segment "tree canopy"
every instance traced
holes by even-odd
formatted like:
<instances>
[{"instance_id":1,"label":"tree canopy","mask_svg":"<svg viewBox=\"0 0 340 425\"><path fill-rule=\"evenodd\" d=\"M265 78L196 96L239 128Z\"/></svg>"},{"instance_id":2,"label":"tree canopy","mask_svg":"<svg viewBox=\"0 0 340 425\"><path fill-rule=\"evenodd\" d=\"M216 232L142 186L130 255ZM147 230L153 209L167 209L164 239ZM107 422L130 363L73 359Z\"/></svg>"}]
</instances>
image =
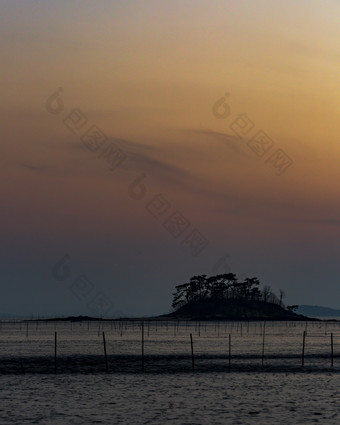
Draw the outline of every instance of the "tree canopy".
<instances>
[{"instance_id":1,"label":"tree canopy","mask_svg":"<svg viewBox=\"0 0 340 425\"><path fill-rule=\"evenodd\" d=\"M282 299L284 292L280 290L280 297L276 296L267 285L260 289L260 280L256 277L246 278L240 282L234 273L226 273L208 277L204 275L193 276L188 283L179 284L175 288L176 290L173 294L173 298L172 307L176 310L185 305L193 302L211 299L220 300L226 300L233 299L238 300L261 301L265 303L273 303L283 307Z\"/></svg>"}]
</instances>

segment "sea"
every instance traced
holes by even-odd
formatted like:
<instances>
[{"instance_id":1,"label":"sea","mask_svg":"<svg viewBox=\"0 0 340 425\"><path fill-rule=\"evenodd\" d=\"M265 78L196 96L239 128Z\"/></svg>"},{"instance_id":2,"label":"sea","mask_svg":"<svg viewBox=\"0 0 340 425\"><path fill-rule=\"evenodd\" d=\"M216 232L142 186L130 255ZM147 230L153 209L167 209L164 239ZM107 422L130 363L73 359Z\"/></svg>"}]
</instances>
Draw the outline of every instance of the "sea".
<instances>
[{"instance_id":1,"label":"sea","mask_svg":"<svg viewBox=\"0 0 340 425\"><path fill-rule=\"evenodd\" d=\"M69 322L3 320L0 324L0 424L165 424L184 425L255 424L259 425L290 424L340 424L340 322L332 321L284 322L222 321L218 322L130 320Z\"/></svg>"}]
</instances>

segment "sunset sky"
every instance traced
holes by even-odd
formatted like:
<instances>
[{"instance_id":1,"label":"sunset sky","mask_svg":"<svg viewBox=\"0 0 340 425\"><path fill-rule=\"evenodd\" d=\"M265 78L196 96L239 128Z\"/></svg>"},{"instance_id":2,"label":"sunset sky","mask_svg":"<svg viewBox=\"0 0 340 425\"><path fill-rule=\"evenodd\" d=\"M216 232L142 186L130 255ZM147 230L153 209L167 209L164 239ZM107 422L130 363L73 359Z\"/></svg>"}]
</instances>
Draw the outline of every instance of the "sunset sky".
<instances>
[{"instance_id":1,"label":"sunset sky","mask_svg":"<svg viewBox=\"0 0 340 425\"><path fill-rule=\"evenodd\" d=\"M119 1L61 0L57 2L38 0L3 0L0 5L1 145L1 245L0 268L1 285L0 314L45 315L96 314L99 303L108 315L160 314L169 311L173 287L198 274L216 274L230 270L240 276L256 276L275 291L285 290L287 304L318 304L340 309L340 188L340 70L340 2L333 0L271 0ZM66 256L61 275L56 264Z\"/></svg>"}]
</instances>

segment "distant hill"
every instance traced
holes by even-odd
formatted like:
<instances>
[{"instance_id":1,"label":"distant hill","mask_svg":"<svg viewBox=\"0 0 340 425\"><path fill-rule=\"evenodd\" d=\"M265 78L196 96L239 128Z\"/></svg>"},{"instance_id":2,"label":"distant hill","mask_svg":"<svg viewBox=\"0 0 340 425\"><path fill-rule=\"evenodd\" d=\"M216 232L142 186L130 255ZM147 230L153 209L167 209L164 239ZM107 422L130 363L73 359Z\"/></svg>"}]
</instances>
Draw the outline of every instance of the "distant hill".
<instances>
[{"instance_id":1,"label":"distant hill","mask_svg":"<svg viewBox=\"0 0 340 425\"><path fill-rule=\"evenodd\" d=\"M316 317L340 317L340 310L321 306L301 305L297 308L297 313L309 316Z\"/></svg>"},{"instance_id":2,"label":"distant hill","mask_svg":"<svg viewBox=\"0 0 340 425\"><path fill-rule=\"evenodd\" d=\"M171 313L166 316L177 319L198 320L310 320L308 317L289 311L276 304L261 301L247 300L237 300L233 299L227 300L216 300L208 299L206 300L190 302Z\"/></svg>"},{"instance_id":3,"label":"distant hill","mask_svg":"<svg viewBox=\"0 0 340 425\"><path fill-rule=\"evenodd\" d=\"M92 321L101 321L106 320L101 318L88 316L83 316L79 315L80 316L57 317L55 318L41 319L41 321L69 321L73 322Z\"/></svg>"}]
</instances>

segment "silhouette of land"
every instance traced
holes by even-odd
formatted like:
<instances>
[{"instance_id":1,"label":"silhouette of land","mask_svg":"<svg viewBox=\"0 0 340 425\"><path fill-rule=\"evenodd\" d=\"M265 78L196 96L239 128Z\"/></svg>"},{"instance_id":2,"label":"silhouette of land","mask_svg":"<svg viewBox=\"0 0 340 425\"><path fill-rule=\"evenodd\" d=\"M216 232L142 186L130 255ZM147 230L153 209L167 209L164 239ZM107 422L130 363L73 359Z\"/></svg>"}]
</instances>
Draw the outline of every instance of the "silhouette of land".
<instances>
[{"instance_id":1,"label":"silhouette of land","mask_svg":"<svg viewBox=\"0 0 340 425\"><path fill-rule=\"evenodd\" d=\"M293 312L299 307L295 305L285 307L283 303L284 291L280 290L280 295L276 296L271 290L270 286L264 286L261 290L259 281L257 277L247 278L242 281L238 281L236 275L232 273L228 273L209 277L205 275L196 276L192 277L188 283L177 285L174 293L172 306L174 311L164 317L179 319L206 320L315 320Z\"/></svg>"},{"instance_id":2,"label":"silhouette of land","mask_svg":"<svg viewBox=\"0 0 340 425\"><path fill-rule=\"evenodd\" d=\"M299 307L298 305L285 306L283 302L285 295L284 291L280 289L279 296L273 293L268 285L261 287L258 277L246 278L240 282L234 273L228 273L209 277L205 275L193 276L189 282L176 286L173 295L172 312L158 316L154 316L114 318L106 318L86 316L72 316L60 318L39 319L46 321L71 321L75 322L101 320L129 321L140 320L230 320L293 320L297 321L318 320L295 312Z\"/></svg>"},{"instance_id":3,"label":"silhouette of land","mask_svg":"<svg viewBox=\"0 0 340 425\"><path fill-rule=\"evenodd\" d=\"M340 310L322 306L314 305L315 306L309 305L300 305L297 310L299 314L309 315L319 317L327 317L331 318L332 317L337 318L335 317L340 317Z\"/></svg>"},{"instance_id":4,"label":"silhouette of land","mask_svg":"<svg viewBox=\"0 0 340 425\"><path fill-rule=\"evenodd\" d=\"M218 300L208 299L206 300L199 300L190 302L166 316L177 319L198 320L315 320L305 316L297 314L271 302L266 302L255 300L244 300L240 299Z\"/></svg>"}]
</instances>

